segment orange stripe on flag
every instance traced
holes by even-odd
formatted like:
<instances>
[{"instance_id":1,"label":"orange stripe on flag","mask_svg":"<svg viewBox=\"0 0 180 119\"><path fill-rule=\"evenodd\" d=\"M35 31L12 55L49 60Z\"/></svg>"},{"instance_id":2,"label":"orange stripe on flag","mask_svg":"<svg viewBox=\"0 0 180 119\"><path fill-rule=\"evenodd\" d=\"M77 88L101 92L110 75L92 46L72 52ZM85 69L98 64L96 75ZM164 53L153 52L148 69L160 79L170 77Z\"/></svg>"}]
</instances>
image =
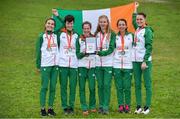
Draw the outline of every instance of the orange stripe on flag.
<instances>
[{"instance_id":1,"label":"orange stripe on flag","mask_svg":"<svg viewBox=\"0 0 180 119\"><path fill-rule=\"evenodd\" d=\"M118 19L122 18L127 20L128 30L129 32L133 32L135 31L132 24L132 15L134 11L134 3L130 3L132 4L124 5L125 6L114 7L110 9L111 23L111 25L112 29L116 31L117 32L118 32L117 25L117 23Z\"/></svg>"}]
</instances>

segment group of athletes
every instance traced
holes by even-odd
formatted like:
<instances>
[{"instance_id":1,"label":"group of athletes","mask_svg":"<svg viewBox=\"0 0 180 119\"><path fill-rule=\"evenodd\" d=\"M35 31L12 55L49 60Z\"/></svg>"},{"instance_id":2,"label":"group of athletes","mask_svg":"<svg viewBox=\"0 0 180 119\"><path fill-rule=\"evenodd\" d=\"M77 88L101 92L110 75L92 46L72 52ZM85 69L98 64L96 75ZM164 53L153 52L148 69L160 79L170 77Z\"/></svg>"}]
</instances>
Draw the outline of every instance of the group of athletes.
<instances>
[{"instance_id":1,"label":"group of athletes","mask_svg":"<svg viewBox=\"0 0 180 119\"><path fill-rule=\"evenodd\" d=\"M111 94L111 85L112 79L114 79L116 88L118 105L117 106L117 110L121 113L129 113L131 105L131 86L132 74L133 74L135 81L136 110L135 111L136 114L148 114L150 111L152 92L151 74L152 62L152 49L153 31L151 27L146 24L146 15L143 13L137 13L138 4L136 1L135 6L135 10L132 16L133 18L132 23L135 29L135 34L128 32L127 21L121 17L117 22L117 27L119 31L116 34L111 28L109 18L105 15L101 15L98 20L97 28L94 34L91 33L91 24L88 20L82 23L83 34L79 35L73 28L75 20L74 16L68 15L63 19L56 9L52 9L53 14L62 24L61 28L56 31L54 31L56 24L55 20L52 18L48 18L45 22L44 32L40 33L36 45L36 66L41 75L41 88L40 95L41 115L45 116L49 115L53 116L57 115L54 111L53 106L55 95L57 80L59 75L61 101L61 105L65 115L73 114L74 112L77 82L79 85L79 90L80 102L83 115L88 115L91 113L109 114L109 110ZM95 54L90 54L86 53L86 39L93 37L96 39L96 50ZM142 108L142 96L141 92L142 76L143 75L146 97L144 108ZM89 98L89 104L86 100L86 81L88 82ZM47 90L49 90L48 109L46 111L46 98ZM98 107L96 107L96 82L97 80L98 100ZM69 88L67 91L67 86L69 84Z\"/></svg>"}]
</instances>

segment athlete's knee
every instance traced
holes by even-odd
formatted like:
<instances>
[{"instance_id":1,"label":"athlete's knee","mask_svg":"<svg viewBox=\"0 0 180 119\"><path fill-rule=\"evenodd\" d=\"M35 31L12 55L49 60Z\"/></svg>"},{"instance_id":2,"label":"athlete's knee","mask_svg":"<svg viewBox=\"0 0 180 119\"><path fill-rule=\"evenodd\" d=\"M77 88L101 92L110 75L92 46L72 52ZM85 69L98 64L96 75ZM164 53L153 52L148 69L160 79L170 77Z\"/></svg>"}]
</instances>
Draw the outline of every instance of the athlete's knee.
<instances>
[{"instance_id":1,"label":"athlete's knee","mask_svg":"<svg viewBox=\"0 0 180 119\"><path fill-rule=\"evenodd\" d=\"M110 89L111 87L111 85L109 84L104 84L104 88L106 89Z\"/></svg>"},{"instance_id":2,"label":"athlete's knee","mask_svg":"<svg viewBox=\"0 0 180 119\"><path fill-rule=\"evenodd\" d=\"M130 88L125 88L124 91L126 92L130 92L131 91Z\"/></svg>"},{"instance_id":3,"label":"athlete's knee","mask_svg":"<svg viewBox=\"0 0 180 119\"><path fill-rule=\"evenodd\" d=\"M50 90L50 92L55 92L55 87L51 87Z\"/></svg>"},{"instance_id":4,"label":"athlete's knee","mask_svg":"<svg viewBox=\"0 0 180 119\"><path fill-rule=\"evenodd\" d=\"M151 91L151 85L145 85L146 92L147 91Z\"/></svg>"},{"instance_id":5,"label":"athlete's knee","mask_svg":"<svg viewBox=\"0 0 180 119\"><path fill-rule=\"evenodd\" d=\"M41 92L45 92L45 94L48 90L48 88L46 87L42 87L41 90Z\"/></svg>"},{"instance_id":6,"label":"athlete's knee","mask_svg":"<svg viewBox=\"0 0 180 119\"><path fill-rule=\"evenodd\" d=\"M98 87L99 89L103 88L103 84L98 83Z\"/></svg>"},{"instance_id":7,"label":"athlete's knee","mask_svg":"<svg viewBox=\"0 0 180 119\"><path fill-rule=\"evenodd\" d=\"M95 87L91 87L90 89L89 87L89 91L92 93L95 92Z\"/></svg>"},{"instance_id":8,"label":"athlete's knee","mask_svg":"<svg viewBox=\"0 0 180 119\"><path fill-rule=\"evenodd\" d=\"M135 88L137 89L141 89L141 84L135 84Z\"/></svg>"},{"instance_id":9,"label":"athlete's knee","mask_svg":"<svg viewBox=\"0 0 180 119\"><path fill-rule=\"evenodd\" d=\"M81 89L79 86L79 91L81 92L85 92L85 87L81 87Z\"/></svg>"}]
</instances>

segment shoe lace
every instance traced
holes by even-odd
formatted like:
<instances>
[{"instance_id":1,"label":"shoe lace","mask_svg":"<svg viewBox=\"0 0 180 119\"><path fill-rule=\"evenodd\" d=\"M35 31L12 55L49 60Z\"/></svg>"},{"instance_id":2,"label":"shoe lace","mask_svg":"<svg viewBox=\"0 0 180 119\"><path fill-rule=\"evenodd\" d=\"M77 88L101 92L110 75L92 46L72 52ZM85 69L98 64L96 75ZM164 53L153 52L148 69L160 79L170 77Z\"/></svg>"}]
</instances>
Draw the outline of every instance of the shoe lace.
<instances>
[{"instance_id":1,"label":"shoe lace","mask_svg":"<svg viewBox=\"0 0 180 119\"><path fill-rule=\"evenodd\" d=\"M144 108L144 110L145 112L148 108L146 105Z\"/></svg>"},{"instance_id":2,"label":"shoe lace","mask_svg":"<svg viewBox=\"0 0 180 119\"><path fill-rule=\"evenodd\" d=\"M54 110L52 109L50 109L47 111L54 114Z\"/></svg>"},{"instance_id":3,"label":"shoe lace","mask_svg":"<svg viewBox=\"0 0 180 119\"><path fill-rule=\"evenodd\" d=\"M138 105L136 108L138 110L142 107Z\"/></svg>"}]
</instances>

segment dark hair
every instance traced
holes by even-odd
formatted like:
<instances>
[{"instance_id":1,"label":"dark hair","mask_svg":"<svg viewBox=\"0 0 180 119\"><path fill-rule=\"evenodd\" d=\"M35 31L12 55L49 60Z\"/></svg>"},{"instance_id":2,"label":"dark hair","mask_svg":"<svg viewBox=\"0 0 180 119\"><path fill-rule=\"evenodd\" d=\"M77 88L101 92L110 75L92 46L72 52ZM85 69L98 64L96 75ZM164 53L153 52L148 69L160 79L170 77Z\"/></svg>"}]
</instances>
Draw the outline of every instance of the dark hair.
<instances>
[{"instance_id":1,"label":"dark hair","mask_svg":"<svg viewBox=\"0 0 180 119\"><path fill-rule=\"evenodd\" d=\"M84 23L83 21L82 28L83 28L85 24L88 24L90 27L91 30L92 26L90 22L89 21L85 21Z\"/></svg>"},{"instance_id":2,"label":"dark hair","mask_svg":"<svg viewBox=\"0 0 180 119\"><path fill-rule=\"evenodd\" d=\"M67 15L67 17L66 15L64 20L65 24L67 20L69 22L75 21L74 18L75 17L71 15Z\"/></svg>"},{"instance_id":3,"label":"dark hair","mask_svg":"<svg viewBox=\"0 0 180 119\"><path fill-rule=\"evenodd\" d=\"M125 22L126 26L127 26L127 21L124 19L118 19L117 24L116 24L118 28L118 23L121 21ZM127 27L126 29L127 32Z\"/></svg>"},{"instance_id":4,"label":"dark hair","mask_svg":"<svg viewBox=\"0 0 180 119\"><path fill-rule=\"evenodd\" d=\"M141 15L145 18L146 18L146 14L142 12L141 12L136 15Z\"/></svg>"},{"instance_id":5,"label":"dark hair","mask_svg":"<svg viewBox=\"0 0 180 119\"><path fill-rule=\"evenodd\" d=\"M45 20L45 24L48 23L46 22L50 20L54 21L54 28L56 26L56 22L55 19L51 18L49 18ZM45 28L44 29L45 31Z\"/></svg>"}]
</instances>

